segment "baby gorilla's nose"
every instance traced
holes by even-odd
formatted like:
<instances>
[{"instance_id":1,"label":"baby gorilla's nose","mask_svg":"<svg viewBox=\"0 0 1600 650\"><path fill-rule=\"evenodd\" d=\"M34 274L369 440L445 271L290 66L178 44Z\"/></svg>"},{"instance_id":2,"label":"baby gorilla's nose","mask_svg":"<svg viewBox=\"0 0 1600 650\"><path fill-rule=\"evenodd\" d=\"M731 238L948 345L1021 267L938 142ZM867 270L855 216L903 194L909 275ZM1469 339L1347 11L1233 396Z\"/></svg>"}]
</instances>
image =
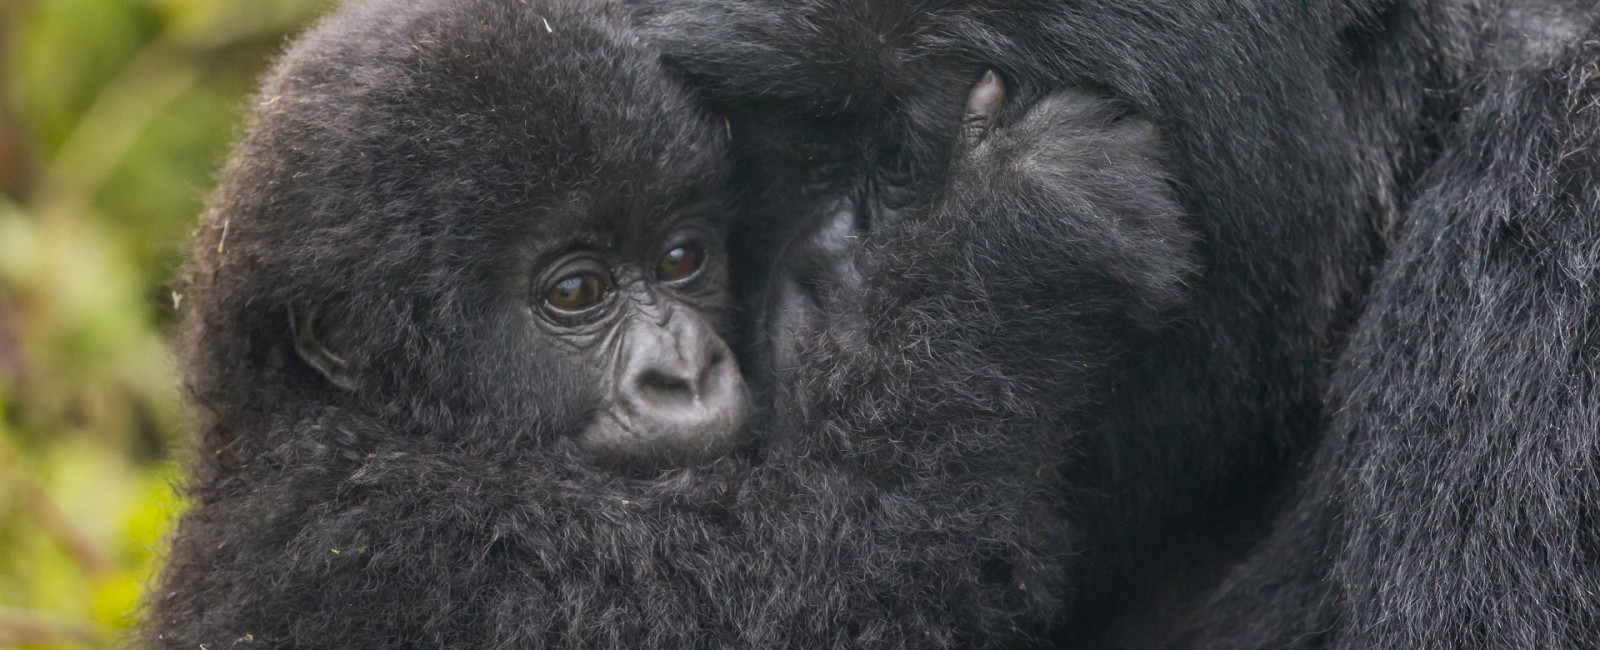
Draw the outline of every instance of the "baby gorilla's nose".
<instances>
[{"instance_id":1,"label":"baby gorilla's nose","mask_svg":"<svg viewBox=\"0 0 1600 650\"><path fill-rule=\"evenodd\" d=\"M693 417L703 414L709 398L717 398L727 378L724 369L733 367L721 346L699 346L702 353L689 358L653 358L632 378L634 385L631 397L638 400L640 410L660 410L659 417L666 421L681 416Z\"/></svg>"},{"instance_id":2,"label":"baby gorilla's nose","mask_svg":"<svg viewBox=\"0 0 1600 650\"><path fill-rule=\"evenodd\" d=\"M706 321L690 310L678 310L666 323L636 322L626 334L614 401L608 413L601 414L580 438L585 446L615 460L636 466L661 467L691 464L716 458L735 447L750 408L744 382L729 347Z\"/></svg>"},{"instance_id":3,"label":"baby gorilla's nose","mask_svg":"<svg viewBox=\"0 0 1600 650\"><path fill-rule=\"evenodd\" d=\"M650 353L640 354L625 378L620 397L639 423L656 427L660 436L689 440L698 438L719 439L727 437L742 423L746 404L742 379L725 344L717 337L683 333L676 337L663 337Z\"/></svg>"}]
</instances>

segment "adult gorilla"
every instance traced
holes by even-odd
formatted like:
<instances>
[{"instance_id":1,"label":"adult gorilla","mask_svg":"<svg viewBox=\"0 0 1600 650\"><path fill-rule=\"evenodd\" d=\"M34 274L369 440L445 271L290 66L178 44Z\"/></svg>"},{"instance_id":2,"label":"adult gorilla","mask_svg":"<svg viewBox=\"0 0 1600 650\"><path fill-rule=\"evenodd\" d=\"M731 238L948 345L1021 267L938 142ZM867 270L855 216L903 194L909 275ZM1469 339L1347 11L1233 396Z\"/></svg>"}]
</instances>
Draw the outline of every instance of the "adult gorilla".
<instances>
[{"instance_id":1,"label":"adult gorilla","mask_svg":"<svg viewBox=\"0 0 1600 650\"><path fill-rule=\"evenodd\" d=\"M1070 524L1034 591L1059 607L1051 638L1085 647L1593 647L1600 643L1600 392L1593 369L1600 353L1600 32L1593 3L1550 0L1080 1L637 0L639 16L658 45L729 117L750 220L735 236L735 268L765 271L737 279L758 324L744 345L757 360L751 382L777 405L775 432L835 439L838 449L878 448L872 466L895 478L949 469L905 464L917 445L958 444L983 421L1041 447L1036 472L1058 487L1034 495L1043 511ZM1081 211L1083 179L1047 163L1075 157L1052 130L1014 139L1002 163L951 151L946 136L961 120L961 88L992 66L1011 88L1001 124L1063 92L1097 94L1159 130L1185 218L1137 222ZM1091 170L1100 147L1076 150Z\"/></svg>"}]
</instances>

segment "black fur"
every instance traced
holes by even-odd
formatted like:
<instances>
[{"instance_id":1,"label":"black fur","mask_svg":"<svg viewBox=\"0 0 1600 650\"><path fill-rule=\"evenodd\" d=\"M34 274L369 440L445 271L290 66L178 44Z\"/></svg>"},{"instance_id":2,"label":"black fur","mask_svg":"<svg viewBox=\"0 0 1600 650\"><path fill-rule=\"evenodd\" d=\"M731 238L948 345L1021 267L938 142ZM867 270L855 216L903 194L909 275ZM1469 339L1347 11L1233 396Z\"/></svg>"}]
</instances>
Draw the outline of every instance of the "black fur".
<instances>
[{"instance_id":1,"label":"black fur","mask_svg":"<svg viewBox=\"0 0 1600 650\"><path fill-rule=\"evenodd\" d=\"M1084 359L1064 351L1122 342L1113 330L1177 307L1193 241L1180 231L1153 129L1102 100L1067 93L1037 107L1025 123L992 133L963 158L976 174L944 212L904 225L915 239L983 237L1014 246L998 259L979 247L949 247L873 298L925 312L884 334L922 347L819 366L808 380L841 391L828 419L805 431L763 430L761 454L736 455L709 466L630 478L582 459L567 436L594 405L575 369L530 344L513 298L520 243L535 220L598 196L660 196L722 180L724 125L708 122L607 5L560 0L460 0L432 3L374 0L342 10L291 48L263 88L253 122L228 166L196 244L188 275L187 381L204 419L191 498L148 614L144 642L160 647L971 647L1034 639L1048 633L1063 604L1071 546L1054 487L1074 441L1052 435L1067 408L1092 397L1071 383ZM991 290L1037 297L1036 327L979 344ZM357 381L348 393L296 358L292 322L306 321ZM1065 257L1060 242L1085 242Z\"/></svg>"},{"instance_id":2,"label":"black fur","mask_svg":"<svg viewBox=\"0 0 1600 650\"><path fill-rule=\"evenodd\" d=\"M1593 278L1600 250L1600 31L1592 25L1582 33L1558 22L1552 32L1560 41L1505 42L1494 65L1473 79L1448 146L1422 179L1360 322L1335 367L1332 417L1301 497L1260 549L1230 575L1212 606L1211 647L1593 648L1600 645L1600 478L1594 473L1600 453L1600 394L1595 391L1600 298Z\"/></svg>"},{"instance_id":3,"label":"black fur","mask_svg":"<svg viewBox=\"0 0 1600 650\"><path fill-rule=\"evenodd\" d=\"M1593 280L1600 116L1594 8L1573 3L1116 1L636 0L633 8L652 45L635 42L606 4L474 0L418 7L380 1L343 12L290 51L262 94L258 117L224 175L190 270L189 382L206 417L194 497L150 610L153 645L697 647L1594 647L1597 633ZM740 292L749 298L744 352L771 408L760 455L626 480L575 457L561 438L591 405L564 369L518 338L495 287L519 223L571 189L647 179L658 192L720 162L719 135L651 60L656 46L731 120ZM331 342L377 382L345 397L293 359L289 306L307 307L348 335ZM1004 124L970 149L956 135L965 90L987 66L1000 69L1012 90Z\"/></svg>"},{"instance_id":4,"label":"black fur","mask_svg":"<svg viewBox=\"0 0 1600 650\"><path fill-rule=\"evenodd\" d=\"M1338 1L1305 3L1192 0L1173 2L735 0L636 0L650 38L734 120L735 168L756 225L735 237L761 275L745 280L759 323L749 345L762 359L755 380L770 387L784 434L830 433L855 445L967 439L984 414L1004 414L991 425L1027 442L1056 479L1039 500L1065 527L1059 555L1045 555L1051 639L1065 647L1594 647L1600 634L1594 385L1594 219L1600 206L1595 6L1581 2ZM1066 92L1098 94L1158 129L1184 215L1128 233L1087 230L1049 207L1081 203L1008 185L1028 178L1030 157L945 167L939 136L956 128L960 89L986 67L999 68L1013 90L1011 114ZM1086 183L1070 168L1043 183L1065 193ZM1103 274L1091 281L1067 271L1076 263ZM1048 129L1025 141L1048 149Z\"/></svg>"}]
</instances>

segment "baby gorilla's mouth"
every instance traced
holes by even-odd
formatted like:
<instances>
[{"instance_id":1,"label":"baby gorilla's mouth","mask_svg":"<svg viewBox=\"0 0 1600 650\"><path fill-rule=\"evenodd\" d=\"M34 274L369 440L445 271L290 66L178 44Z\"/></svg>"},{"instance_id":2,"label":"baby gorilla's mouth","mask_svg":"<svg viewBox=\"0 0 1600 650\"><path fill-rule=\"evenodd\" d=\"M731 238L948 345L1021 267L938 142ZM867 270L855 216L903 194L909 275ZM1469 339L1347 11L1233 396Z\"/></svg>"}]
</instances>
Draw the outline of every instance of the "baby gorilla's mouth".
<instances>
[{"instance_id":1,"label":"baby gorilla's mouth","mask_svg":"<svg viewBox=\"0 0 1600 650\"><path fill-rule=\"evenodd\" d=\"M596 412L593 421L578 434L578 441L581 446L607 460L632 467L642 467L655 469L693 465L715 460L733 451L743 440L748 411L748 402L742 380L736 372L718 382L729 385L732 390L714 389L720 394L709 400L697 399L691 404L649 408L669 413L643 414L632 412L633 405L621 400L614 408Z\"/></svg>"}]
</instances>

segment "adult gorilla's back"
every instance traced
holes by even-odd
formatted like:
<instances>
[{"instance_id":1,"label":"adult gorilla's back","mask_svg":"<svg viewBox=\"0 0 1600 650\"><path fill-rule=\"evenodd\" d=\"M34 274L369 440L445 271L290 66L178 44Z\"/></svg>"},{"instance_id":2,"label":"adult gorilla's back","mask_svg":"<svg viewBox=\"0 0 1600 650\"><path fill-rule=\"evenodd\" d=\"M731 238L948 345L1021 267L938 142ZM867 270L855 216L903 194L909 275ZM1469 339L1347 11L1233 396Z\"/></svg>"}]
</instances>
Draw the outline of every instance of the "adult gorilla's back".
<instances>
[{"instance_id":1,"label":"adult gorilla's back","mask_svg":"<svg viewBox=\"0 0 1600 650\"><path fill-rule=\"evenodd\" d=\"M672 60L731 116L741 184L751 188L744 285L759 321L749 337L757 384L778 402L776 431L792 436L845 435L903 445L906 430L949 433L941 400L1004 410L1008 396L1032 403L996 426L1030 439L1053 422L1037 472L1059 477L1044 499L1067 522L1061 582L1038 585L1063 602L1052 636L1064 645L1219 647L1589 647L1600 643L1600 532L1597 527L1600 403L1592 372L1600 331L1594 270L1600 262L1600 80L1597 11L1589 2L1339 1L1304 3L1233 1L850 2L830 0L638 0L641 19ZM1055 93L1096 93L1155 125L1172 156L1167 166L1186 213L1164 236L1062 226L1077 177L1043 174L1028 154L987 165L939 137L962 122L958 92L987 67L999 68L1013 94L1004 122ZM1098 283L1058 272L1073 264L1104 269ZM1177 300L1152 301L1146 286L1183 285ZM1197 241L1192 262L1164 242ZM1068 445L1070 462L1053 464L1054 446Z\"/></svg>"}]
</instances>

